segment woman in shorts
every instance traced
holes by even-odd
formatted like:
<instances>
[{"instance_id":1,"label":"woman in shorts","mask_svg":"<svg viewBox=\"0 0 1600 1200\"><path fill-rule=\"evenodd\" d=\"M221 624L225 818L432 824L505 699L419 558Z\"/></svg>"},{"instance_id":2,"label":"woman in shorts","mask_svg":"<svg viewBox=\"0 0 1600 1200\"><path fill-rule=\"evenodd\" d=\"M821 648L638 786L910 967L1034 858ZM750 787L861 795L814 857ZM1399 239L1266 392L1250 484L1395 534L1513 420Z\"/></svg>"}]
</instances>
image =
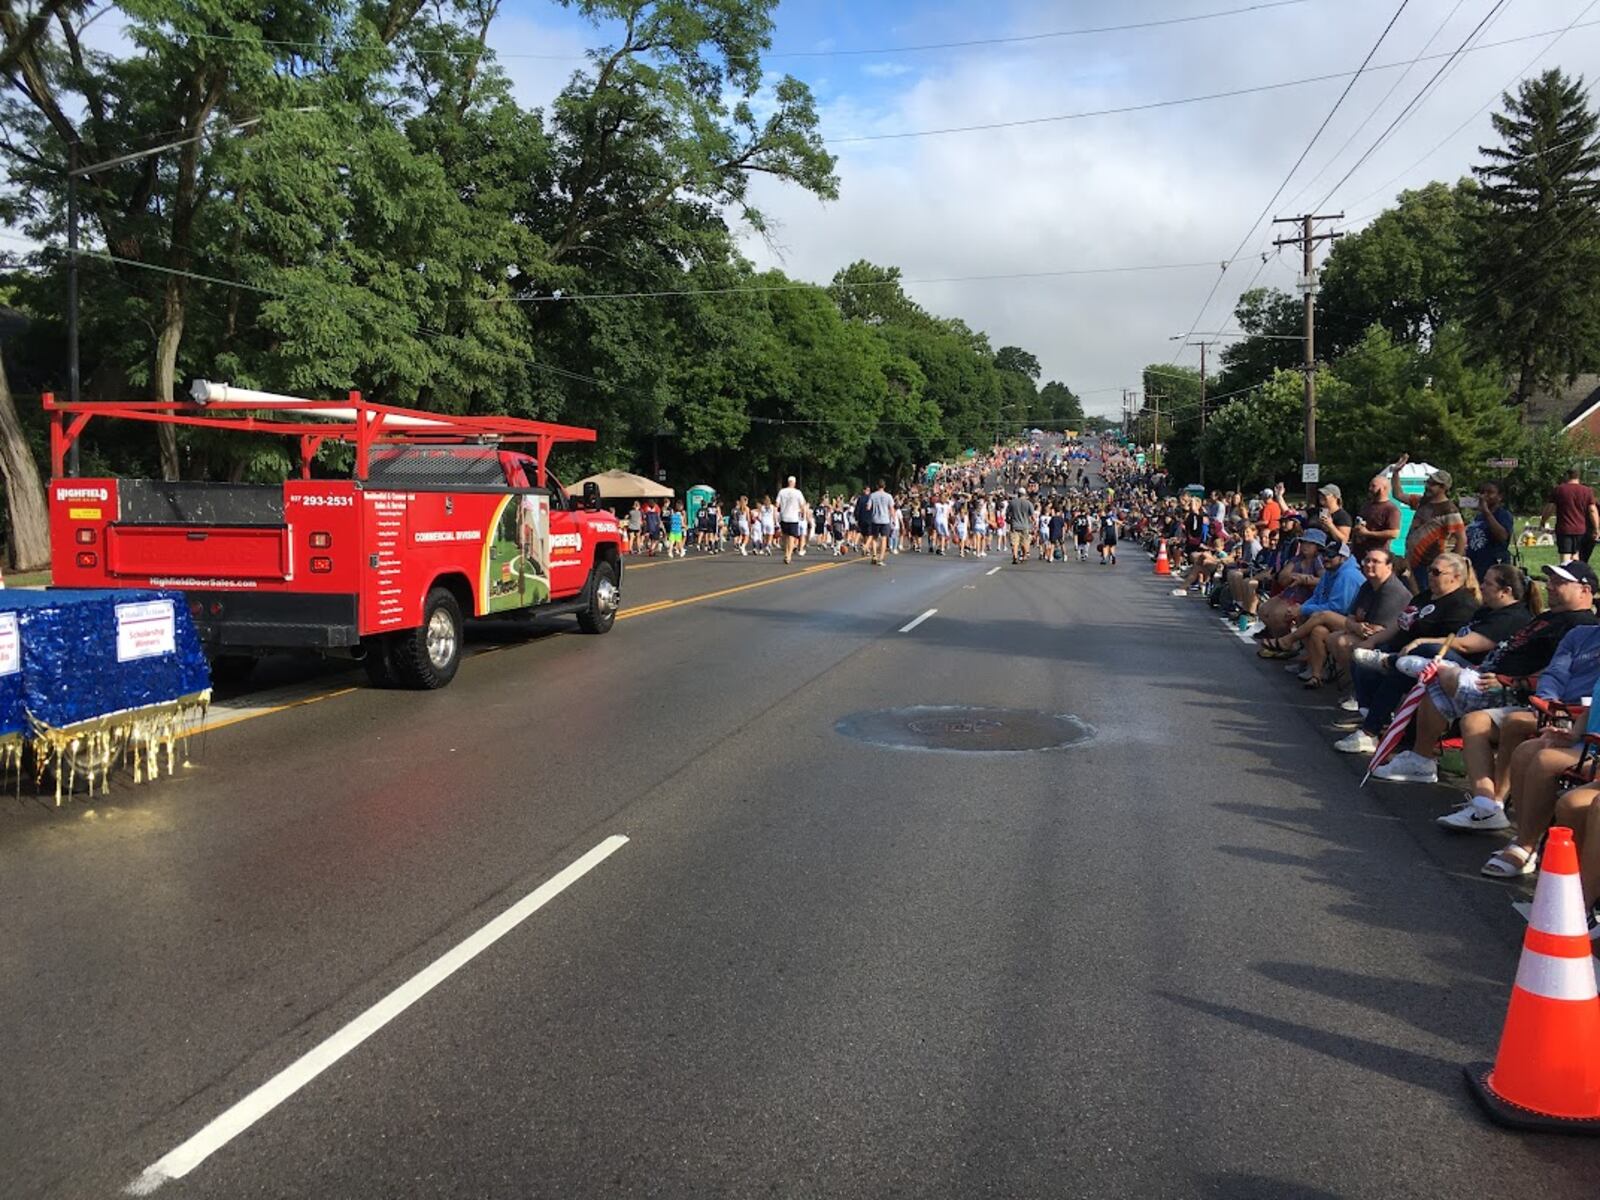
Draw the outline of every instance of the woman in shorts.
<instances>
[{"instance_id":1,"label":"woman in shorts","mask_svg":"<svg viewBox=\"0 0 1600 1200\"><path fill-rule=\"evenodd\" d=\"M987 556L988 528L988 510L987 501L980 495L972 503L972 524L973 540L977 557L982 558Z\"/></svg>"},{"instance_id":2,"label":"woman in shorts","mask_svg":"<svg viewBox=\"0 0 1600 1200\"><path fill-rule=\"evenodd\" d=\"M958 549L958 557L965 558L968 550L968 523L966 501L957 499L953 506L953 533Z\"/></svg>"}]
</instances>

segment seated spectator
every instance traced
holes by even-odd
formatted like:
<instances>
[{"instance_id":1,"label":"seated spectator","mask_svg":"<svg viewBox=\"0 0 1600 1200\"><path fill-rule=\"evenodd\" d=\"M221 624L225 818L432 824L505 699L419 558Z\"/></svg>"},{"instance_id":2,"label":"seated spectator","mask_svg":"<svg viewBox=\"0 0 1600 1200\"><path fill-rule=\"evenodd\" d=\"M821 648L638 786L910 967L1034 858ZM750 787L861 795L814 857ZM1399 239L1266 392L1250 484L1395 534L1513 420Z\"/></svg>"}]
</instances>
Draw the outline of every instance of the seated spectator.
<instances>
[{"instance_id":1,"label":"seated spectator","mask_svg":"<svg viewBox=\"0 0 1600 1200\"><path fill-rule=\"evenodd\" d=\"M1280 637L1288 633L1299 620L1301 606L1311 597L1324 572L1322 554L1327 546L1327 537L1321 530L1309 529L1301 533L1293 553L1275 575L1272 586L1277 590L1260 609L1260 618L1268 637Z\"/></svg>"},{"instance_id":2,"label":"seated spectator","mask_svg":"<svg viewBox=\"0 0 1600 1200\"><path fill-rule=\"evenodd\" d=\"M1189 595L1191 591L1202 592L1232 558L1226 548L1226 540L1220 533L1210 538L1210 544L1191 557L1189 566L1183 573L1180 586L1173 589L1171 595L1180 597Z\"/></svg>"},{"instance_id":3,"label":"seated spectator","mask_svg":"<svg viewBox=\"0 0 1600 1200\"><path fill-rule=\"evenodd\" d=\"M1565 783L1562 778L1579 763L1588 713L1574 722L1567 713L1535 736L1527 734L1504 766L1503 792L1486 803L1474 781L1472 797L1450 813L1436 819L1441 826L1458 831L1495 831L1513 826L1504 809L1509 802L1515 808L1515 838L1493 853L1480 870L1484 876L1509 880L1530 874L1537 868L1536 846L1553 821ZM1569 637L1600 635L1600 629L1576 629ZM1578 684L1574 679L1564 691L1569 695L1577 694ZM1583 654L1593 659L1600 648L1590 645ZM1580 671L1593 670L1593 663L1579 667ZM1581 701L1563 700L1563 704L1577 705Z\"/></svg>"},{"instance_id":4,"label":"seated spectator","mask_svg":"<svg viewBox=\"0 0 1600 1200\"><path fill-rule=\"evenodd\" d=\"M1517 690L1547 667L1565 635L1577 627L1597 624L1593 608L1596 576L1585 564L1573 563L1562 566L1546 566L1544 571L1551 595L1550 607L1485 656L1477 668L1442 660L1416 715L1416 746L1374 770L1374 777L1392 781L1437 782L1438 741L1450 722L1470 712L1518 705ZM1430 661L1414 654L1394 657L1392 667L1415 678Z\"/></svg>"},{"instance_id":5,"label":"seated spectator","mask_svg":"<svg viewBox=\"0 0 1600 1200\"><path fill-rule=\"evenodd\" d=\"M1344 544L1349 541L1353 525L1351 516L1343 507L1341 490L1337 485L1329 483L1318 489L1318 509L1308 518L1308 527L1322 531L1331 544Z\"/></svg>"},{"instance_id":6,"label":"seated spectator","mask_svg":"<svg viewBox=\"0 0 1600 1200\"><path fill-rule=\"evenodd\" d=\"M1324 573L1312 594L1300 607L1298 624L1283 637L1265 639L1258 653L1263 658L1291 658L1314 632L1326 632L1341 624L1365 582L1361 567L1350 557L1345 543L1330 540L1323 548ZM1321 687L1321 677L1302 670L1301 679L1311 687ZM1306 536L1321 532L1313 529Z\"/></svg>"},{"instance_id":7,"label":"seated spectator","mask_svg":"<svg viewBox=\"0 0 1600 1200\"><path fill-rule=\"evenodd\" d=\"M1441 555L1429 568L1429 588L1417 594L1395 621L1395 631L1375 649L1351 652L1352 688L1358 711L1364 709L1358 730L1335 744L1337 750L1349 753L1372 753L1378 736L1386 729L1394 710L1413 685L1412 679L1382 669L1387 654L1432 654L1446 639L1477 620L1480 609L1479 597L1468 587L1469 565L1459 555Z\"/></svg>"},{"instance_id":8,"label":"seated spectator","mask_svg":"<svg viewBox=\"0 0 1600 1200\"><path fill-rule=\"evenodd\" d=\"M1411 604L1411 594L1394 571L1394 554L1385 546L1370 546L1363 554L1359 565L1365 581L1346 616L1338 623L1329 622L1322 631L1314 631L1307 645L1308 668L1313 678L1321 679L1326 661L1332 660L1333 675L1339 686L1341 706L1352 697L1350 658L1354 650L1374 648L1397 631L1399 615Z\"/></svg>"}]
</instances>

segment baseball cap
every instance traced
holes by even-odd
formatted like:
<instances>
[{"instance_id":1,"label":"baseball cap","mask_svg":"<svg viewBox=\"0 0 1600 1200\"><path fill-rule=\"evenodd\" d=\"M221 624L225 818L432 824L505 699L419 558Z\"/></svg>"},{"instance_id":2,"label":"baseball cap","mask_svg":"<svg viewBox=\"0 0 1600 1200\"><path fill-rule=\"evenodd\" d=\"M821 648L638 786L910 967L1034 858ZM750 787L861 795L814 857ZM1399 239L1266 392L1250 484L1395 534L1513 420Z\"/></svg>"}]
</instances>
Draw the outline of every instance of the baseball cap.
<instances>
[{"instance_id":1,"label":"baseball cap","mask_svg":"<svg viewBox=\"0 0 1600 1200\"><path fill-rule=\"evenodd\" d=\"M1300 535L1300 540L1311 543L1320 547L1326 547L1327 543L1327 536L1322 530L1313 528L1305 531Z\"/></svg>"},{"instance_id":2,"label":"baseball cap","mask_svg":"<svg viewBox=\"0 0 1600 1200\"><path fill-rule=\"evenodd\" d=\"M1338 486L1330 483L1319 488L1319 494L1324 495L1330 495L1342 499L1342 492Z\"/></svg>"},{"instance_id":3,"label":"baseball cap","mask_svg":"<svg viewBox=\"0 0 1600 1200\"><path fill-rule=\"evenodd\" d=\"M1594 590L1600 590L1600 579L1588 565L1580 561L1575 561L1564 564L1544 566L1543 571L1547 579L1582 583Z\"/></svg>"},{"instance_id":4,"label":"baseball cap","mask_svg":"<svg viewBox=\"0 0 1600 1200\"><path fill-rule=\"evenodd\" d=\"M1436 470L1427 477L1427 482L1436 483L1448 489L1453 485L1453 479L1449 472L1444 470Z\"/></svg>"},{"instance_id":5,"label":"baseball cap","mask_svg":"<svg viewBox=\"0 0 1600 1200\"><path fill-rule=\"evenodd\" d=\"M1260 491L1260 495L1263 497L1270 497L1274 494L1271 488L1265 488Z\"/></svg>"}]
</instances>

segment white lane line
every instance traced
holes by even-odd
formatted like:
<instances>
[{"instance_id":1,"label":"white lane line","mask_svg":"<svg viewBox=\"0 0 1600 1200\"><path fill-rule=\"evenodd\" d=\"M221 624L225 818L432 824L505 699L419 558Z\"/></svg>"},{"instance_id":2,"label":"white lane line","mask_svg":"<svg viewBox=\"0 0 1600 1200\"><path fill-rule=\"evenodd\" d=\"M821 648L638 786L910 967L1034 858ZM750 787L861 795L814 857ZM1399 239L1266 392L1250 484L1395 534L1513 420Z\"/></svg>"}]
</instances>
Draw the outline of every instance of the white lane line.
<instances>
[{"instance_id":1,"label":"white lane line","mask_svg":"<svg viewBox=\"0 0 1600 1200\"><path fill-rule=\"evenodd\" d=\"M608 838L409 979L293 1063L232 1106L188 1139L142 1172L125 1190L132 1195L148 1195L167 1181L181 1178L351 1051L621 848L630 840L620 834Z\"/></svg>"},{"instance_id":2,"label":"white lane line","mask_svg":"<svg viewBox=\"0 0 1600 1200\"><path fill-rule=\"evenodd\" d=\"M930 608L904 626L900 628L898 632L903 633L909 633L937 612L937 608Z\"/></svg>"},{"instance_id":3,"label":"white lane line","mask_svg":"<svg viewBox=\"0 0 1600 1200\"><path fill-rule=\"evenodd\" d=\"M997 566L986 572L986 577L991 576L999 572L1002 568L1001 566Z\"/></svg>"}]
</instances>

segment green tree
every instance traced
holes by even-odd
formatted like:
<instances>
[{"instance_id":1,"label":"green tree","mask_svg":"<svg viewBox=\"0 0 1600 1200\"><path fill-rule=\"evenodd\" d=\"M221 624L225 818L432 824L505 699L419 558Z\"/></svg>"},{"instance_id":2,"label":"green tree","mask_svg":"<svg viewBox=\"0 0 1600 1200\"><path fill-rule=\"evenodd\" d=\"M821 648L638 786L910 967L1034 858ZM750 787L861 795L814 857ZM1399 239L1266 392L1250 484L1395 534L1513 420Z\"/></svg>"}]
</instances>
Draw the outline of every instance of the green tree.
<instances>
[{"instance_id":1,"label":"green tree","mask_svg":"<svg viewBox=\"0 0 1600 1200\"><path fill-rule=\"evenodd\" d=\"M1450 321L1460 319L1468 281L1465 243L1478 209L1477 187L1468 180L1453 187L1437 182L1401 194L1397 203L1360 231L1335 243L1322 274L1323 288L1319 303L1317 338L1323 357L1331 359L1360 342L1369 327L1378 323L1398 341L1429 341ZM1299 306L1296 302L1293 320L1298 321Z\"/></svg>"},{"instance_id":2,"label":"green tree","mask_svg":"<svg viewBox=\"0 0 1600 1200\"><path fill-rule=\"evenodd\" d=\"M1331 368L1331 378L1343 387L1324 395L1319 385L1319 451L1324 478L1339 481L1358 494L1368 478L1401 453L1449 469L1460 487L1494 474L1485 464L1488 458L1517 454L1523 441L1514 410L1505 405L1503 385L1497 368L1469 364L1461 331L1447 326L1428 348L1396 342L1388 332L1375 326L1362 341Z\"/></svg>"},{"instance_id":3,"label":"green tree","mask_svg":"<svg viewBox=\"0 0 1600 1200\"><path fill-rule=\"evenodd\" d=\"M1503 110L1491 118L1502 143L1479 148L1489 162L1473 169L1481 183L1482 211L1476 230L1471 264L1473 296L1465 317L1480 357L1503 361L1515 378L1515 398L1522 403L1538 388L1572 376L1600 361L1600 309L1594 285L1600 270L1600 151L1596 143L1597 118L1587 101L1582 82L1553 69L1502 97Z\"/></svg>"},{"instance_id":4,"label":"green tree","mask_svg":"<svg viewBox=\"0 0 1600 1200\"><path fill-rule=\"evenodd\" d=\"M1223 347L1220 356L1222 370L1211 390L1219 395L1242 392L1272 378L1277 371L1297 368L1303 360L1303 304L1298 298L1275 288L1253 288L1242 294L1234 309L1233 320L1237 329L1248 336Z\"/></svg>"},{"instance_id":5,"label":"green tree","mask_svg":"<svg viewBox=\"0 0 1600 1200\"><path fill-rule=\"evenodd\" d=\"M1019 374L1031 381L1037 381L1041 374L1041 368L1037 358L1031 353L1019 347L1013 346L1003 346L995 352L995 365L998 370L1011 372Z\"/></svg>"},{"instance_id":6,"label":"green tree","mask_svg":"<svg viewBox=\"0 0 1600 1200\"><path fill-rule=\"evenodd\" d=\"M1055 426L1071 427L1084 421L1084 414L1080 398L1074 394L1067 385L1058 381L1052 380L1045 383L1039 390L1039 408L1041 419Z\"/></svg>"},{"instance_id":7,"label":"green tree","mask_svg":"<svg viewBox=\"0 0 1600 1200\"><path fill-rule=\"evenodd\" d=\"M1198 446L1212 476L1236 487L1260 487L1296 477L1303 448L1302 425L1302 377L1299 372L1280 370L1268 381L1218 410L1208 421Z\"/></svg>"}]
</instances>

